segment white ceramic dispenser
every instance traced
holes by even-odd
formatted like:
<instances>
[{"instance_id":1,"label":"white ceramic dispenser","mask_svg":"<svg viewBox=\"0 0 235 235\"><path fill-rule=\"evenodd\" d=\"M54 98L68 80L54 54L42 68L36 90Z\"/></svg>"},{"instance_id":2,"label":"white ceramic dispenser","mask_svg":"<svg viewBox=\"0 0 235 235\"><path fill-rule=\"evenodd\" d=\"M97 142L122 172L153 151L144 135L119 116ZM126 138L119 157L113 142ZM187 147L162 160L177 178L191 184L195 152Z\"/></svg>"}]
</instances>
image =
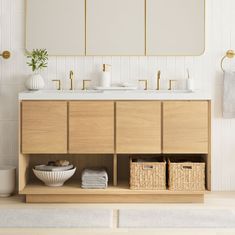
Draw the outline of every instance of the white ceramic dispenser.
<instances>
[{"instance_id":1,"label":"white ceramic dispenser","mask_svg":"<svg viewBox=\"0 0 235 235\"><path fill-rule=\"evenodd\" d=\"M103 64L103 70L101 76L100 85L101 87L105 87L106 88L111 86L111 76L110 69L111 65L105 64Z\"/></svg>"}]
</instances>

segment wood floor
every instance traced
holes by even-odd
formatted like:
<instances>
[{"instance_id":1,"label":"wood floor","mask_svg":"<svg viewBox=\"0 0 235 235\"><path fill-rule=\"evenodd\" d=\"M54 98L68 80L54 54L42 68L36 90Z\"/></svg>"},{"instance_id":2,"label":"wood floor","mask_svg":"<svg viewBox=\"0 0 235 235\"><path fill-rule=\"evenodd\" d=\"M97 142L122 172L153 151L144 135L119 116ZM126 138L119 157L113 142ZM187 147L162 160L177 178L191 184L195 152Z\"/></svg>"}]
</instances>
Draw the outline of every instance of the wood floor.
<instances>
[{"instance_id":1,"label":"wood floor","mask_svg":"<svg viewBox=\"0 0 235 235\"><path fill-rule=\"evenodd\" d=\"M109 208L114 210L114 219L113 228L109 229L39 229L35 228L35 229L30 228L26 229L0 229L0 235L68 235L108 235L112 234L119 235L124 235L128 234L135 235L141 235L146 234L151 235L155 234L160 235L225 235L235 235L235 229L121 229L117 228L117 210L121 208L173 208L186 208L190 209L195 208L230 208L235 209L235 192L233 193L207 193L205 197L205 203L201 204L27 204L23 203L23 198L19 196L15 196L8 199L0 198L0 214L1 212L1 208L11 208L9 207L18 208L23 208L28 207L33 208L42 207L51 207L49 208L58 207L66 207L89 208L93 207L100 208Z\"/></svg>"}]
</instances>

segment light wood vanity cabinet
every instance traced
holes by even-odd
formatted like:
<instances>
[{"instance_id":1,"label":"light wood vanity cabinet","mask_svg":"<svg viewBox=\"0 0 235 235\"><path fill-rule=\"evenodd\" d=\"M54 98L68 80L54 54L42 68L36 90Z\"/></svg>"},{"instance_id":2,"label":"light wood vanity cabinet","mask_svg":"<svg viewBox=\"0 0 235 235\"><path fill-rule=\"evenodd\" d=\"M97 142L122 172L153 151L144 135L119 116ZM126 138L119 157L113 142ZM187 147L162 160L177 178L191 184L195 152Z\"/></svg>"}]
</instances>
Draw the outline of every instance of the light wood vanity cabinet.
<instances>
[{"instance_id":1,"label":"light wood vanity cabinet","mask_svg":"<svg viewBox=\"0 0 235 235\"><path fill-rule=\"evenodd\" d=\"M167 101L163 103L163 153L208 153L209 149L209 109L209 105L207 101Z\"/></svg>"},{"instance_id":2,"label":"light wood vanity cabinet","mask_svg":"<svg viewBox=\"0 0 235 235\"><path fill-rule=\"evenodd\" d=\"M21 101L20 129L21 133L20 137L21 151L19 155L19 193L26 196L26 202L82 202L86 203L99 202L203 202L204 191L193 191L149 190L129 190L129 156L135 154L139 156L156 154L165 156L176 155L192 158L202 158L206 165L206 188L210 190L211 179L210 126L210 101L190 101L186 100L180 101L164 101L152 100L132 101L98 100L89 101L85 100L69 101L28 101ZM77 172L72 179L67 181L65 186L59 187L47 187L34 177L32 173L32 165L62 158L68 160L77 167ZM81 188L79 184L81 176L80 172L85 167L102 167L108 168L109 180L109 187L105 189L90 190Z\"/></svg>"},{"instance_id":3,"label":"light wood vanity cabinet","mask_svg":"<svg viewBox=\"0 0 235 235\"><path fill-rule=\"evenodd\" d=\"M205 101L109 101L23 101L22 106L22 153L29 153L116 153L202 153L208 153L209 129L209 103Z\"/></svg>"},{"instance_id":4,"label":"light wood vanity cabinet","mask_svg":"<svg viewBox=\"0 0 235 235\"><path fill-rule=\"evenodd\" d=\"M114 102L110 101L73 101L69 103L69 153L114 153Z\"/></svg>"},{"instance_id":5,"label":"light wood vanity cabinet","mask_svg":"<svg viewBox=\"0 0 235 235\"><path fill-rule=\"evenodd\" d=\"M121 101L116 103L116 153L161 153L161 102L155 101Z\"/></svg>"},{"instance_id":6,"label":"light wood vanity cabinet","mask_svg":"<svg viewBox=\"0 0 235 235\"><path fill-rule=\"evenodd\" d=\"M22 104L21 122L22 152L25 153L67 153L67 102L63 101L23 101Z\"/></svg>"}]
</instances>

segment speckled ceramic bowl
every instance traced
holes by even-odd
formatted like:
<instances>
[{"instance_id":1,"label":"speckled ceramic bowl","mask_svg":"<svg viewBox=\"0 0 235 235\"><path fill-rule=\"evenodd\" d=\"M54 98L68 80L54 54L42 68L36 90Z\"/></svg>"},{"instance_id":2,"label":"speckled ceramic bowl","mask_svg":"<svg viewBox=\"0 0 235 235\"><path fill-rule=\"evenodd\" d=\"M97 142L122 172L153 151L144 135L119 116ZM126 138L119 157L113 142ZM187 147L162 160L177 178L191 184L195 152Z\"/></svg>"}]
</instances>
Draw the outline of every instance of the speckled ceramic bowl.
<instances>
[{"instance_id":1,"label":"speckled ceramic bowl","mask_svg":"<svg viewBox=\"0 0 235 235\"><path fill-rule=\"evenodd\" d=\"M76 170L76 167L70 170L62 171L42 171L33 169L33 171L36 177L45 183L45 185L53 187L56 187L63 186L64 182L71 178L74 174Z\"/></svg>"}]
</instances>

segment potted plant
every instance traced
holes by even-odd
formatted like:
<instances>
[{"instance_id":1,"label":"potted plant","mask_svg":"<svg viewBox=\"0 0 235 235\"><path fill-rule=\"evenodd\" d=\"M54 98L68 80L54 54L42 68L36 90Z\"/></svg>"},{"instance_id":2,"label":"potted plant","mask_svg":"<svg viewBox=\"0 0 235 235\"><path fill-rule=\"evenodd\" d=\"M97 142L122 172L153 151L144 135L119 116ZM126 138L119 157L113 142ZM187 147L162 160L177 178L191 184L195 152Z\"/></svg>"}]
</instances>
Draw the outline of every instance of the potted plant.
<instances>
[{"instance_id":1,"label":"potted plant","mask_svg":"<svg viewBox=\"0 0 235 235\"><path fill-rule=\"evenodd\" d=\"M31 52L28 52L27 54L27 58L31 59L27 62L27 65L31 67L33 73L34 74L30 76L26 82L26 87L30 90L37 90L42 89L45 85L45 83L40 73L43 69L47 67L48 55L48 53L46 49L35 49Z\"/></svg>"}]
</instances>

